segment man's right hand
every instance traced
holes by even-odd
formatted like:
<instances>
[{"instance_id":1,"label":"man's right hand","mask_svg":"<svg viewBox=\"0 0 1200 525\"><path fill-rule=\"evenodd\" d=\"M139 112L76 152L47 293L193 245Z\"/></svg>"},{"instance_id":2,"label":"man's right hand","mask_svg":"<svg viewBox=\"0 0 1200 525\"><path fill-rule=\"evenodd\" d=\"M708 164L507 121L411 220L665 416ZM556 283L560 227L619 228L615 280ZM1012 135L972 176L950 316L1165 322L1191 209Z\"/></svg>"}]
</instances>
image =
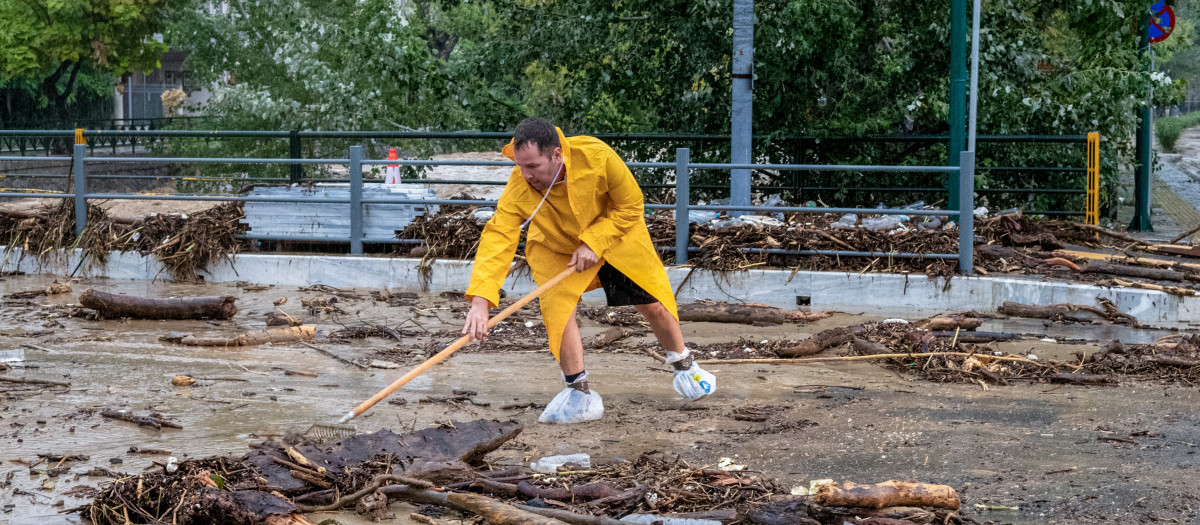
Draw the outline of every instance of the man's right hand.
<instances>
[{"instance_id":1,"label":"man's right hand","mask_svg":"<svg viewBox=\"0 0 1200 525\"><path fill-rule=\"evenodd\" d=\"M473 340L485 341L487 336L488 328L487 324L490 316L488 299L476 296L471 299L472 306L467 314L462 334L469 336Z\"/></svg>"}]
</instances>

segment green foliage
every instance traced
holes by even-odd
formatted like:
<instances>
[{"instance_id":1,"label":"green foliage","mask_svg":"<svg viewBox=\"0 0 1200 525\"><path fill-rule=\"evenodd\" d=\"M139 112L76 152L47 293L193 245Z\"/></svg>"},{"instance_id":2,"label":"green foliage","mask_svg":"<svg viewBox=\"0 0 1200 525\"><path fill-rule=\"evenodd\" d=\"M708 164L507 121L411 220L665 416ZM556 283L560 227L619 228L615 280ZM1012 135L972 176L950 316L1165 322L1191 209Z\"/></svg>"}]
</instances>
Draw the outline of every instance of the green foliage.
<instances>
[{"instance_id":1,"label":"green foliage","mask_svg":"<svg viewBox=\"0 0 1200 525\"><path fill-rule=\"evenodd\" d=\"M1175 144L1183 131L1200 125L1200 112L1193 112L1185 115L1170 117L1159 117L1154 120L1154 127L1155 134L1160 146L1169 151L1174 151Z\"/></svg>"},{"instance_id":2,"label":"green foliage","mask_svg":"<svg viewBox=\"0 0 1200 525\"><path fill-rule=\"evenodd\" d=\"M419 0L414 2L290 0L286 2L234 2L239 13L214 16L195 8L168 29L168 41L193 51L188 63L201 80L220 81L208 110L226 128L273 129L509 129L525 115L547 116L569 133L630 132L728 133L731 92L732 5L728 0ZM757 158L777 162L946 164L945 144L784 140L788 136L836 136L948 134L949 0L782 0L756 3L754 107ZM980 76L979 133L1065 135L1098 132L1104 137L1102 174L1110 188L1118 168L1131 161L1137 109L1147 104L1147 89L1156 87L1155 103L1178 101L1185 84L1164 74L1148 75L1149 57L1138 53L1137 42L1149 3L1144 0L1006 0L984 2ZM803 175L761 174L765 183L794 188L788 198L852 204L912 200L913 195L877 192L797 191L796 186L940 187L945 181L930 175L841 173ZM979 144L980 166L1083 167L1082 145ZM979 187L1083 188L1084 174L979 170ZM689 146L696 161L728 160L728 141L674 144L642 141L614 144L627 158L669 159L675 147ZM1081 207L1081 202L1017 194L989 194L990 206ZM1194 24L1182 20L1171 39L1155 46L1160 60L1183 56L1193 48ZM696 187L725 184L727 172L697 173ZM665 182L671 173L638 170L643 183ZM343 156L345 143L327 141L318 153ZM430 152L428 143L407 145L408 152Z\"/></svg>"},{"instance_id":3,"label":"green foliage","mask_svg":"<svg viewBox=\"0 0 1200 525\"><path fill-rule=\"evenodd\" d=\"M18 90L24 85L30 93L36 85L37 96L33 98L39 107L53 107L58 118L66 117L66 108L77 98L75 87L82 83L88 95L111 90L112 77L135 71L148 72L159 66L159 59L168 46L153 39L152 34L162 31L164 14L171 4L171 0L117 0L102 2L87 0L0 0L0 82L16 82Z\"/></svg>"}]
</instances>

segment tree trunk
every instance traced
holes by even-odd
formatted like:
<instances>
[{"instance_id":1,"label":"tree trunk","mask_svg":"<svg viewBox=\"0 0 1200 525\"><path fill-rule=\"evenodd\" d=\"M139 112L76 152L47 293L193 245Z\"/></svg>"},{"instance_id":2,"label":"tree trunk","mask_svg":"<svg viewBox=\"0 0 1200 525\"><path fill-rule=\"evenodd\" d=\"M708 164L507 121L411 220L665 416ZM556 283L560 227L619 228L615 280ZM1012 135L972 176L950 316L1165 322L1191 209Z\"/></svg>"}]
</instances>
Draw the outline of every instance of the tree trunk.
<instances>
[{"instance_id":1,"label":"tree trunk","mask_svg":"<svg viewBox=\"0 0 1200 525\"><path fill-rule=\"evenodd\" d=\"M234 296L213 296L154 299L111 294L89 289L80 295L79 301L82 306L95 310L101 315L108 318L127 318L168 320L191 319L230 319L237 313Z\"/></svg>"},{"instance_id":2,"label":"tree trunk","mask_svg":"<svg viewBox=\"0 0 1200 525\"><path fill-rule=\"evenodd\" d=\"M852 340L863 328L861 324L855 326L836 328L820 332L793 346L780 349L777 353L783 357L802 357L816 354L831 346L838 345Z\"/></svg>"},{"instance_id":3,"label":"tree trunk","mask_svg":"<svg viewBox=\"0 0 1200 525\"><path fill-rule=\"evenodd\" d=\"M923 483L905 482L892 480L873 485L857 485L851 482L840 484L835 483L821 486L818 490L815 499L821 505L837 507L856 507L876 509L899 506L911 506L959 509L960 500L955 490L949 486Z\"/></svg>"},{"instance_id":4,"label":"tree trunk","mask_svg":"<svg viewBox=\"0 0 1200 525\"><path fill-rule=\"evenodd\" d=\"M293 327L271 328L266 330L241 334L231 338L209 337L196 337L189 334L180 338L177 343L189 346L253 346L261 344L312 340L315 336L315 326L311 325Z\"/></svg>"},{"instance_id":5,"label":"tree trunk","mask_svg":"<svg viewBox=\"0 0 1200 525\"><path fill-rule=\"evenodd\" d=\"M1185 274L1171 269L1161 268L1152 268L1114 264L1102 261L1091 261L1082 269L1086 273L1095 273L1131 277L1143 278L1162 281L1181 282L1185 281Z\"/></svg>"},{"instance_id":6,"label":"tree trunk","mask_svg":"<svg viewBox=\"0 0 1200 525\"><path fill-rule=\"evenodd\" d=\"M740 323L744 324L765 323L780 324L794 322L806 322L825 318L831 315L827 312L815 312L811 313L785 310L768 306L756 305L745 305L721 303L687 303L678 306L678 310L680 321L703 322Z\"/></svg>"},{"instance_id":7,"label":"tree trunk","mask_svg":"<svg viewBox=\"0 0 1200 525\"><path fill-rule=\"evenodd\" d=\"M601 348L609 345L621 339L637 333L637 331L626 327L612 327L602 332L595 337L591 345L594 348Z\"/></svg>"},{"instance_id":8,"label":"tree trunk","mask_svg":"<svg viewBox=\"0 0 1200 525\"><path fill-rule=\"evenodd\" d=\"M1000 313L1015 317L1057 320L1067 320L1079 322L1090 322L1096 320L1106 320L1118 323L1131 323L1136 325L1136 319L1129 315L1118 312L1108 312L1092 307L1084 305L1062 304L1043 306L1029 305L1006 301L998 309Z\"/></svg>"}]
</instances>

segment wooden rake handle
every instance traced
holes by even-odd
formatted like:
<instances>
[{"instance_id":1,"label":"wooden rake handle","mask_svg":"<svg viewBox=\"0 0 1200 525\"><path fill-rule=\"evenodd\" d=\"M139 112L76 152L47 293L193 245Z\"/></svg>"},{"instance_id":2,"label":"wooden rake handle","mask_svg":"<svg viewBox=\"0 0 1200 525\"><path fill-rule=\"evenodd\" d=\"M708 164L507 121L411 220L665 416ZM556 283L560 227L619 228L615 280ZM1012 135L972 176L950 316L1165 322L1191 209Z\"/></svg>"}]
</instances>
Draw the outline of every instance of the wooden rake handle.
<instances>
[{"instance_id":1,"label":"wooden rake handle","mask_svg":"<svg viewBox=\"0 0 1200 525\"><path fill-rule=\"evenodd\" d=\"M339 423L345 423L358 416L415 378L465 345L471 340L469 335L464 335L442 350L367 400L362 403L342 417ZM575 272L572 267L568 267L551 279L500 312L489 320L487 325L489 329L521 308Z\"/></svg>"}]
</instances>

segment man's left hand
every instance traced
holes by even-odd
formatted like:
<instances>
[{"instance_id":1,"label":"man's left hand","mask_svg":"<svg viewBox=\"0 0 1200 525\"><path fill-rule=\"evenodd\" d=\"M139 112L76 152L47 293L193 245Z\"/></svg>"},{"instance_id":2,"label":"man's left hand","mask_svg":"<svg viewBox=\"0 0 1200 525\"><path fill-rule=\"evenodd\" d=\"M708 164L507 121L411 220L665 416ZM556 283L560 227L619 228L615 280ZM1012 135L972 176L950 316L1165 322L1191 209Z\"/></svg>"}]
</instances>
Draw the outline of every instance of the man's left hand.
<instances>
[{"instance_id":1,"label":"man's left hand","mask_svg":"<svg viewBox=\"0 0 1200 525\"><path fill-rule=\"evenodd\" d=\"M599 256L586 244L581 244L575 251L572 256L569 266L573 266L576 272L582 272L588 270L599 262Z\"/></svg>"}]
</instances>

